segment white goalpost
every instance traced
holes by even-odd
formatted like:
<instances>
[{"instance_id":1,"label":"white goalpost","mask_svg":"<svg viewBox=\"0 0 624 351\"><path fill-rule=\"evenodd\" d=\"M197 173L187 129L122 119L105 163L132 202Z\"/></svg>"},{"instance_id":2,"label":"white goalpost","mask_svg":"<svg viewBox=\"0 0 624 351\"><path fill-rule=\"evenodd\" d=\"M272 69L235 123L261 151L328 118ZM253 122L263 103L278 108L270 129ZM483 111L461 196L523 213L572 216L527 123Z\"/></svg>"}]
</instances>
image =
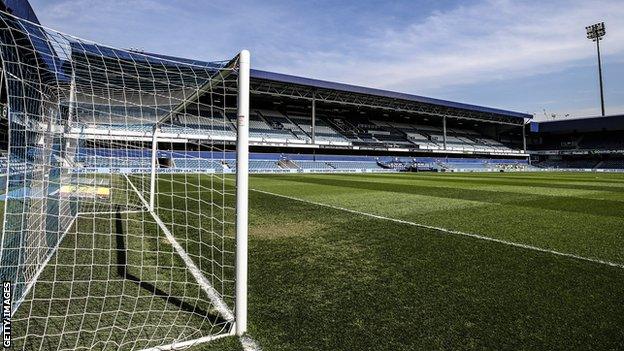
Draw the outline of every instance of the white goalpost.
<instances>
[{"instance_id":1,"label":"white goalpost","mask_svg":"<svg viewBox=\"0 0 624 351\"><path fill-rule=\"evenodd\" d=\"M236 335L241 336L247 331L247 303L248 231L248 160L249 112L250 96L249 98L250 82L250 55L248 51L244 50L239 54L239 84L237 130L238 130L237 149L237 156L236 203L237 212L236 219L236 256L237 260L236 273Z\"/></svg>"},{"instance_id":2,"label":"white goalpost","mask_svg":"<svg viewBox=\"0 0 624 351\"><path fill-rule=\"evenodd\" d=\"M232 60L206 63L108 47L79 39L0 12L0 100L4 113L0 120L0 130L7 130L0 141L2 232L0 239L0 277L4 288L2 332L15 350L165 350L186 348L226 336L243 335L247 329L247 252L249 89L250 54L244 50Z\"/></svg>"}]
</instances>

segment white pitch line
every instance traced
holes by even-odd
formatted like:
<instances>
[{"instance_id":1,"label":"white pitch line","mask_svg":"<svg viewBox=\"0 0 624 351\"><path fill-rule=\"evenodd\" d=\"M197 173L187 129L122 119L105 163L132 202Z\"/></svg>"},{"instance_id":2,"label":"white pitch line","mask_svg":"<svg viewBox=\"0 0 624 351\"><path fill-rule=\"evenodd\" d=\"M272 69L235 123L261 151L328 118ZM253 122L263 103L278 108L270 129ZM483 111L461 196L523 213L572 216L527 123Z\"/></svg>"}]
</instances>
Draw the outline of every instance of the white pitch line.
<instances>
[{"instance_id":1,"label":"white pitch line","mask_svg":"<svg viewBox=\"0 0 624 351\"><path fill-rule=\"evenodd\" d=\"M179 243L158 215L152 210L151 210L148 202L132 182L126 174L123 174L129 184L136 193L137 197L138 197L161 230L180 257L185 263L189 271L195 279L203 291L204 291L215 307L227 321L231 321L235 320L233 312L222 298L220 293L216 290L202 272L197 266L189 255Z\"/></svg>"},{"instance_id":2,"label":"white pitch line","mask_svg":"<svg viewBox=\"0 0 624 351\"><path fill-rule=\"evenodd\" d=\"M249 189L252 191L306 203L360 215L378 219L386 220L394 222L437 231L449 234L454 234L497 243L550 254L609 266L624 269L624 264L593 258L584 257L573 254L546 249L530 245L513 242L489 237L477 234L469 233L433 226L393 218L374 214L337 206L308 200L290 196L279 194L257 189Z\"/></svg>"}]
</instances>

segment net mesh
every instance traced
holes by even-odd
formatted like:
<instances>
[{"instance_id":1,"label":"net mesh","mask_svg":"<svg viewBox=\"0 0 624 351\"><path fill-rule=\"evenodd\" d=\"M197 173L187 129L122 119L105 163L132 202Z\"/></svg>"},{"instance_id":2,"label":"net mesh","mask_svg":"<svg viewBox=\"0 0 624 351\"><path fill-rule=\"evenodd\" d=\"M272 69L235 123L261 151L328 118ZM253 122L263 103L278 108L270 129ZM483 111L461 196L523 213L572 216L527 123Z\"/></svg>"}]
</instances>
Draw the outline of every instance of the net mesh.
<instances>
[{"instance_id":1,"label":"net mesh","mask_svg":"<svg viewBox=\"0 0 624 351\"><path fill-rule=\"evenodd\" d=\"M237 61L202 63L107 47L79 39L0 13L0 58L2 62L1 100L3 104L2 135L3 202L4 216L0 253L0 279L12 282L13 348L33 350L93 350L139 349L169 345L185 346L231 333L234 317L235 194L231 174L237 170L231 159L236 133Z\"/></svg>"}]
</instances>

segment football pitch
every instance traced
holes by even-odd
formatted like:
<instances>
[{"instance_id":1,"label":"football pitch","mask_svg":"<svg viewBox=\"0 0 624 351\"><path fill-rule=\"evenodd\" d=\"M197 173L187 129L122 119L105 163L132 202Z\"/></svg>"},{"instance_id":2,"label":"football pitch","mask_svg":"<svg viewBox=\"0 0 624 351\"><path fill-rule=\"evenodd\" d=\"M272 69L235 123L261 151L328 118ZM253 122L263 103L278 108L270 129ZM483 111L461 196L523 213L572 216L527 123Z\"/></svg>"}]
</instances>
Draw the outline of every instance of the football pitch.
<instances>
[{"instance_id":1,"label":"football pitch","mask_svg":"<svg viewBox=\"0 0 624 351\"><path fill-rule=\"evenodd\" d=\"M624 174L569 173L335 174L251 175L250 179L249 294L249 333L264 350L359 350L558 349L599 350L624 349ZM53 308L76 311L77 327L88 326L95 331L110 318L117 327L101 331L108 342L97 345L113 350L129 319L145 320L139 333L161 333L158 329L148 329L150 315L131 312L145 310L144 305L157 303L166 311L169 300L154 299L149 289L137 290L136 283L123 277L110 283L102 279L112 276L107 267L101 276L103 286L85 285L84 289L109 289L102 296L116 295L115 289L123 290L126 297L92 303L66 297ZM91 251L59 250L74 256L55 262L100 262L103 267L122 251L109 249L117 243L106 235L87 237L69 236L61 246L101 248L111 253L101 259ZM128 255L137 255L146 244L168 245L155 235L151 238L127 237ZM51 323L43 319L50 307L39 317L48 329L46 333L62 337L72 327L67 318ZM116 228L113 220L78 222L78 233L90 233L92 225L100 233ZM232 336L192 350L240 350L240 343ZM69 293L35 285L41 301L80 290L80 279ZM90 342L100 335L83 331L53 349ZM198 296L197 292L176 282L156 287L174 295L176 289L184 291L183 298ZM56 270L42 274L75 279L79 269L58 265ZM184 316L175 305L169 309L186 324L193 324L195 316ZM141 279L153 282L160 272L141 271ZM177 207L176 201L191 200L166 197L158 201ZM162 248L160 256L140 259L171 259L172 255ZM83 315L92 309L100 315L92 321ZM127 227L119 231L136 234L140 229ZM92 268L84 276L97 277L99 273ZM102 313L108 303L115 314ZM32 306L19 312L38 313ZM122 300L127 306L128 316L123 316Z\"/></svg>"},{"instance_id":2,"label":"football pitch","mask_svg":"<svg viewBox=\"0 0 624 351\"><path fill-rule=\"evenodd\" d=\"M298 350L567 349L622 349L624 343L624 175L580 173L505 173L422 174L351 175L267 175L251 177L252 189L290 197L286 198L256 191L251 191L250 242L250 333L266 350Z\"/></svg>"}]
</instances>

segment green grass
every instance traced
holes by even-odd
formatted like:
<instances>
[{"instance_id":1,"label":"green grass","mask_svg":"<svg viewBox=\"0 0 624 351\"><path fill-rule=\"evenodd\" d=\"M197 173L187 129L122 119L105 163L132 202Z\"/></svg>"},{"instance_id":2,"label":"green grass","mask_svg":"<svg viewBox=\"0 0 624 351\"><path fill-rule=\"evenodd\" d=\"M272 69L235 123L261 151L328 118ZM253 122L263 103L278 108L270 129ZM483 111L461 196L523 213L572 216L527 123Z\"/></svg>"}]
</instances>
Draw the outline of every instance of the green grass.
<instances>
[{"instance_id":1,"label":"green grass","mask_svg":"<svg viewBox=\"0 0 624 351\"><path fill-rule=\"evenodd\" d=\"M137 212L143 206L139 197L122 176L109 176L100 186L107 185L112 188L110 199L79 199L76 203L80 212L96 210L96 214L79 214L73 226L14 316L15 348L29 350L43 349L48 350L101 350L138 349L170 343L178 339L187 340L228 330L229 325L220 319L216 309L207 300L171 243L147 211ZM233 197L213 189L211 176L188 175L160 176L158 183L160 194L156 200L158 215L227 303L232 305L233 285L233 211L231 204ZM145 197L148 183L144 177L133 177L132 182ZM24 200L14 199L9 208L17 207L12 218L20 218ZM228 345L239 347L238 340L222 340L209 347ZM50 216L48 220L56 223L56 217ZM211 217L226 221L211 221ZM36 216L26 222L35 222Z\"/></svg>"},{"instance_id":2,"label":"green grass","mask_svg":"<svg viewBox=\"0 0 624 351\"><path fill-rule=\"evenodd\" d=\"M442 233L252 192L250 304L251 332L267 350L310 350L553 349L620 349L624 347L624 306L624 270L616 268L481 240ZM617 175L564 173L516 174L436 174L255 176L251 187L304 199L434 226L463 231L575 254L623 263L624 177Z\"/></svg>"},{"instance_id":3,"label":"green grass","mask_svg":"<svg viewBox=\"0 0 624 351\"><path fill-rule=\"evenodd\" d=\"M521 350L615 350L624 349L624 269L389 221L252 191L250 195L249 332L265 350ZM458 174L316 175L260 175L251 177L251 188L422 224L456 230L624 265L624 175L583 173L518 173L500 174L468 173ZM167 330L172 336L181 329L156 319L162 315L132 311L165 310L164 319L177 317L175 325L191 324L198 332L208 332L204 316L186 312L127 280L117 277L100 285L91 283L91 289L108 288L108 294L121 296L91 308L86 301L67 299L72 293L39 286L35 289L41 295L60 294L59 315L67 310L105 312L103 316L62 318L49 324L48 335L71 329L71 324L92 326L112 326L85 336L103 339L112 350L111 336L125 346L132 346L131 340ZM160 234L143 214L124 219L131 272L190 303L210 311L210 306L197 298L202 293L170 273L182 266ZM216 192L197 197L180 195L180 175L158 182L163 193L171 184L176 195L163 195L158 199L165 222L185 219L198 226L202 217L185 217L201 208L231 219L231 210L212 207L206 195L215 199ZM110 237L98 235L67 237L56 262L94 261L100 270L117 257ZM195 254L207 275L214 271L208 268L212 251L193 240L182 240L188 251ZM97 272L58 265L43 272L50 278L76 279L75 274L91 276ZM102 219L101 223L78 221L78 233L110 232L114 222ZM241 347L235 338L227 338L193 350L237 350ZM84 334L63 336L63 348L83 341ZM142 269L130 263L143 261L171 269L163 270ZM209 177L189 177L189 181L208 186ZM109 249L111 256L97 256L93 247ZM138 256L146 245L160 254ZM49 303L34 311L44 316L49 313ZM175 230L184 238L192 238L186 227ZM202 232L202 242L214 240L215 236ZM124 332L139 320L143 328ZM69 256L77 246L91 249ZM218 229L231 235L231 225ZM102 270L103 277L114 277L112 272ZM121 308L127 315L110 315ZM223 284L223 291L231 291L231 286ZM90 295L106 293L94 289Z\"/></svg>"},{"instance_id":4,"label":"green grass","mask_svg":"<svg viewBox=\"0 0 624 351\"><path fill-rule=\"evenodd\" d=\"M315 201L428 225L437 226L594 258L624 263L624 241L621 235L624 224L624 176L616 174L576 173L509 173L503 174L466 173L462 174L420 174L358 175L264 176L255 178L252 185L261 189Z\"/></svg>"}]
</instances>

